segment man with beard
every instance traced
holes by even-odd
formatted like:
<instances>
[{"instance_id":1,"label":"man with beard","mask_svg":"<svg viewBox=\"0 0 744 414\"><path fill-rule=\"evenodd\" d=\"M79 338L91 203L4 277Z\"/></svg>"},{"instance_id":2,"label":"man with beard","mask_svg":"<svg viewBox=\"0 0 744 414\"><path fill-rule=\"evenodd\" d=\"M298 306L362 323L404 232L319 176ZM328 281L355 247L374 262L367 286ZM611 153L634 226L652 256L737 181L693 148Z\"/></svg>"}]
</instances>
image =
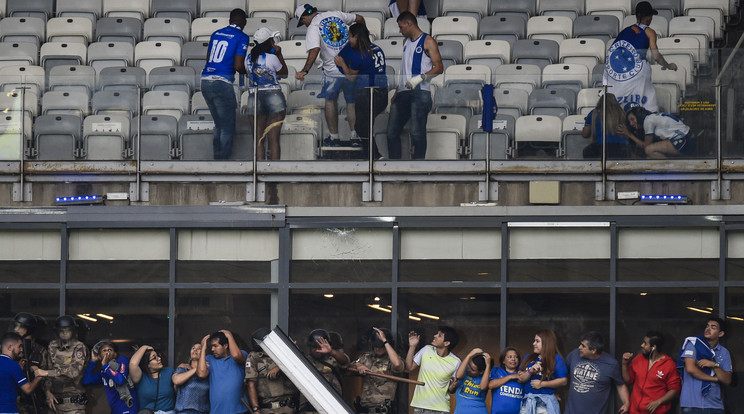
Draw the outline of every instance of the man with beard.
<instances>
[{"instance_id":1,"label":"man with beard","mask_svg":"<svg viewBox=\"0 0 744 414\"><path fill-rule=\"evenodd\" d=\"M138 412L137 399L133 381L129 377L129 358L119 355L115 347L111 342L101 341L93 347L90 361L85 371L83 381L84 385L93 385L103 383L108 402L111 408L111 414L133 414ZM97 365L100 360L101 366Z\"/></svg>"},{"instance_id":2,"label":"man with beard","mask_svg":"<svg viewBox=\"0 0 744 414\"><path fill-rule=\"evenodd\" d=\"M341 369L346 367L349 363L349 359L342 349L334 349L331 345L331 336L325 329L315 329L310 334L307 341L308 351L306 356L308 360L321 375L332 387L339 395L342 395L341 374ZM300 402L300 412L312 413L316 412L312 406L303 395Z\"/></svg>"},{"instance_id":3,"label":"man with beard","mask_svg":"<svg viewBox=\"0 0 744 414\"><path fill-rule=\"evenodd\" d=\"M47 353L46 346L35 340L36 332L40 325L45 323L41 317L25 312L19 312L14 318L10 330L16 333L22 337L23 345L23 353L21 357L20 364L25 376L32 382L35 377L33 367L39 368L44 360ZM18 410L20 414L39 414L43 412L45 398L44 393L42 388L37 388L30 394L23 393L19 395L18 404Z\"/></svg>"},{"instance_id":4,"label":"man with beard","mask_svg":"<svg viewBox=\"0 0 744 414\"><path fill-rule=\"evenodd\" d=\"M242 388L244 375L244 368L247 355L246 351L240 349L236 342L232 333L227 330L220 330L204 337L201 343L202 347L199 361L197 367L197 377L202 378L209 378L210 402L210 413L234 414L247 412L247 408L242 402L244 395ZM211 351L211 355L207 355L207 346Z\"/></svg>"},{"instance_id":5,"label":"man with beard","mask_svg":"<svg viewBox=\"0 0 744 414\"><path fill-rule=\"evenodd\" d=\"M630 402L630 414L652 413L663 414L671 411L671 402L679 395L681 388L681 381L674 361L663 352L664 338L660 332L654 331L648 331L644 337L641 346L641 353L633 357L633 353L628 352L623 354L622 365L622 375L625 382L633 387Z\"/></svg>"},{"instance_id":6,"label":"man with beard","mask_svg":"<svg viewBox=\"0 0 744 414\"><path fill-rule=\"evenodd\" d=\"M2 338L0 345L2 348L2 354L0 354L0 412L5 413L18 413L17 405L18 387L26 394L31 394L41 380L48 372L35 368L35 377L30 383L18 363L23 352L23 344L22 337L18 334L14 332L7 332Z\"/></svg>"},{"instance_id":7,"label":"man with beard","mask_svg":"<svg viewBox=\"0 0 744 414\"><path fill-rule=\"evenodd\" d=\"M82 342L75 338L75 334L78 327L74 318L68 315L63 315L56 319L54 326L54 330L58 337L49 344L47 360L43 366L48 369L48 376L44 382L47 404L52 410L58 413L85 414L85 406L88 401L82 382L85 366L88 359L88 349Z\"/></svg>"},{"instance_id":8,"label":"man with beard","mask_svg":"<svg viewBox=\"0 0 744 414\"><path fill-rule=\"evenodd\" d=\"M391 375L403 373L405 367L404 363L396 351L392 333L387 329L374 328L369 337L369 341L372 348L372 352L363 353L349 368L356 371L363 376L362 385L362 392L357 409L357 413L392 413L395 406L394 402L397 386L397 381L366 374L377 373Z\"/></svg>"}]
</instances>

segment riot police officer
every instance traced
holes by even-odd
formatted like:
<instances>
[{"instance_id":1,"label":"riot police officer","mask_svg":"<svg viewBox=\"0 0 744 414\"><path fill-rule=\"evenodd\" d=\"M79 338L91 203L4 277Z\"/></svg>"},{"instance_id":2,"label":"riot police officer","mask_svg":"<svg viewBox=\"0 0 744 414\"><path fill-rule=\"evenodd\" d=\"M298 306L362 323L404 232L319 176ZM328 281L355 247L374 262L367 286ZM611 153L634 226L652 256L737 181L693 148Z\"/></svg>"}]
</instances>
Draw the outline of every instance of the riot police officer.
<instances>
[{"instance_id":1,"label":"riot police officer","mask_svg":"<svg viewBox=\"0 0 744 414\"><path fill-rule=\"evenodd\" d=\"M342 395L342 388L341 384L342 378L341 369L345 368L349 363L349 357L345 354L341 348L335 349L331 346L331 337L327 331L323 329L315 329L309 335L307 341L308 352L306 356L308 360L321 375L333 388L340 395ZM300 405L300 412L306 412L311 413L315 411L311 404L302 395Z\"/></svg>"},{"instance_id":2,"label":"riot police officer","mask_svg":"<svg viewBox=\"0 0 744 414\"><path fill-rule=\"evenodd\" d=\"M371 373L376 373L390 375L401 374L405 368L405 364L396 351L394 339L392 333L387 329L372 328L368 338L372 351L364 353L350 366L350 370L354 370L363 376L361 396L357 400L355 407L358 413L392 413L395 407L394 400L396 394L397 384L395 380L369 375Z\"/></svg>"},{"instance_id":3,"label":"riot police officer","mask_svg":"<svg viewBox=\"0 0 744 414\"><path fill-rule=\"evenodd\" d=\"M265 414L295 414L299 401L299 391L268 355L264 353L256 341L261 339L270 333L269 329L261 328L252 333L252 342L253 352L248 354L245 367L245 378L248 388L249 401L253 410Z\"/></svg>"},{"instance_id":4,"label":"riot police officer","mask_svg":"<svg viewBox=\"0 0 744 414\"><path fill-rule=\"evenodd\" d=\"M47 351L46 347L35 339L36 332L46 322L39 316L24 312L20 312L14 316L10 329L21 336L23 341L23 354L20 363L27 378L31 382L35 376L32 367L40 368L46 357ZM30 394L20 393L17 403L17 406L20 414L40 414L44 412L44 405L45 397L42 387L38 387Z\"/></svg>"},{"instance_id":5,"label":"riot police officer","mask_svg":"<svg viewBox=\"0 0 744 414\"><path fill-rule=\"evenodd\" d=\"M85 404L87 404L87 397L82 383L85 367L89 357L87 347L75 337L78 326L74 318L67 315L58 317L54 324L54 330L57 336L49 345L47 362L45 366L49 372L45 382L46 400L49 407L59 413L85 414Z\"/></svg>"}]
</instances>

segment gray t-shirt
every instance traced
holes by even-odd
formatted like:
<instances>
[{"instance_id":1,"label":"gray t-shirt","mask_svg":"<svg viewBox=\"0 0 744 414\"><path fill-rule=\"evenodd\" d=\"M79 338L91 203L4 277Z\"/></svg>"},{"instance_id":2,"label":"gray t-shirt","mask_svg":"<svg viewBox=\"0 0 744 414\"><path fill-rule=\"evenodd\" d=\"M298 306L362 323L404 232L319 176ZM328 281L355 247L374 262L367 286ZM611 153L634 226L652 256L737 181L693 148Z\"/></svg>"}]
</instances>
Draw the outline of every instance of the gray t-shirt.
<instances>
[{"instance_id":1,"label":"gray t-shirt","mask_svg":"<svg viewBox=\"0 0 744 414\"><path fill-rule=\"evenodd\" d=\"M565 414L606 414L612 388L618 385L624 384L622 377L620 366L617 361L606 353L602 353L598 359L592 360L580 357L577 348L566 357L566 362L569 368L569 374L570 382Z\"/></svg>"}]
</instances>

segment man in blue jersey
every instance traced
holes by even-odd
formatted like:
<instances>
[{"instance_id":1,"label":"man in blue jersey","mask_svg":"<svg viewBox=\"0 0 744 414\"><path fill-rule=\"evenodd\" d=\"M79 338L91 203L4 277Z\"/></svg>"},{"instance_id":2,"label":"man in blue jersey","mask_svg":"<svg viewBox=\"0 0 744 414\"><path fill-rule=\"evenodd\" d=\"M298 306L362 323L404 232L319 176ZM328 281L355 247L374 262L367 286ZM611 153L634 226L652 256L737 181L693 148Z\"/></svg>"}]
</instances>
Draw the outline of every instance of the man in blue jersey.
<instances>
[{"instance_id":1,"label":"man in blue jersey","mask_svg":"<svg viewBox=\"0 0 744 414\"><path fill-rule=\"evenodd\" d=\"M610 92L614 94L622 105L633 103L640 105L652 112L658 112L658 105L654 87L652 83L650 63L646 59L647 50L651 50L652 59L666 69L677 71L677 64L667 62L658 50L656 33L650 26L653 16L658 13L647 0L637 3L635 12L637 23L622 30L608 50L603 78L603 83L612 86Z\"/></svg>"},{"instance_id":2,"label":"man in blue jersey","mask_svg":"<svg viewBox=\"0 0 744 414\"><path fill-rule=\"evenodd\" d=\"M2 354L0 354L0 412L5 413L18 413L18 409L16 403L19 387L25 394L30 394L41 381L42 377L46 375L46 371L36 368L35 371L35 378L29 382L18 362L21 358L23 351L23 344L22 337L14 332L9 332L4 334L0 342L2 349Z\"/></svg>"},{"instance_id":3,"label":"man in blue jersey","mask_svg":"<svg viewBox=\"0 0 744 414\"><path fill-rule=\"evenodd\" d=\"M246 12L241 9L233 9L230 13L228 26L216 31L211 35L207 55L207 62L201 76L201 90L215 123L214 136L214 159L229 159L232 151L232 144L235 128L237 101L233 84L235 72L246 73L244 63L249 41L249 37L243 31L247 21Z\"/></svg>"},{"instance_id":4,"label":"man in blue jersey","mask_svg":"<svg viewBox=\"0 0 744 414\"><path fill-rule=\"evenodd\" d=\"M202 347L197 369L198 378L209 378L210 402L210 413L231 414L245 413L249 410L243 403L245 396L242 389L243 383L245 362L248 354L239 348L231 332L227 330L221 330L204 337L201 343ZM211 355L206 355L208 347L211 351Z\"/></svg>"}]
</instances>

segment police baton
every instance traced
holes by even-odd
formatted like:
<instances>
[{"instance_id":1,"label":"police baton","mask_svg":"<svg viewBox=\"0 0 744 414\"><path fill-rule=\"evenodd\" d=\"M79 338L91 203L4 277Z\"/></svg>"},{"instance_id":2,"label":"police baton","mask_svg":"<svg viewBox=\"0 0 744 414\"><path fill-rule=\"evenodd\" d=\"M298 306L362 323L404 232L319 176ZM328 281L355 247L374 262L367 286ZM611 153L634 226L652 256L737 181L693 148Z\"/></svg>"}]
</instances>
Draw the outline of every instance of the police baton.
<instances>
[{"instance_id":1,"label":"police baton","mask_svg":"<svg viewBox=\"0 0 744 414\"><path fill-rule=\"evenodd\" d=\"M377 377L388 379L395 381L424 386L425 386L425 383L420 381L399 377L392 375L385 374L374 372L368 372L364 375L378 376Z\"/></svg>"}]
</instances>

